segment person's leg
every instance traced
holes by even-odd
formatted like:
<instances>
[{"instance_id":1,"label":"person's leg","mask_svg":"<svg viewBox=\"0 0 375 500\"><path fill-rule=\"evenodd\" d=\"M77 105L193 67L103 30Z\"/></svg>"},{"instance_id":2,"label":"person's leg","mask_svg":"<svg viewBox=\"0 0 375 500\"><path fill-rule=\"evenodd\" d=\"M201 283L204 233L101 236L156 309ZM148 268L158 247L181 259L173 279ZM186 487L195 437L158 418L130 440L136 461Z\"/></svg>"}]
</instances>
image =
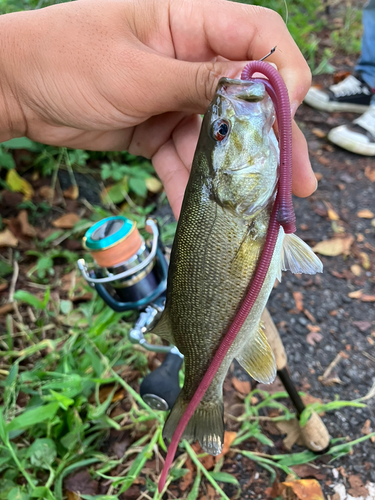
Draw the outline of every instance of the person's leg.
<instances>
[{"instance_id":1,"label":"person's leg","mask_svg":"<svg viewBox=\"0 0 375 500\"><path fill-rule=\"evenodd\" d=\"M375 0L369 0L364 7L362 20L363 26L363 34L361 46L361 55L356 66L355 71L360 73L363 79L373 90L375 93Z\"/></svg>"}]
</instances>

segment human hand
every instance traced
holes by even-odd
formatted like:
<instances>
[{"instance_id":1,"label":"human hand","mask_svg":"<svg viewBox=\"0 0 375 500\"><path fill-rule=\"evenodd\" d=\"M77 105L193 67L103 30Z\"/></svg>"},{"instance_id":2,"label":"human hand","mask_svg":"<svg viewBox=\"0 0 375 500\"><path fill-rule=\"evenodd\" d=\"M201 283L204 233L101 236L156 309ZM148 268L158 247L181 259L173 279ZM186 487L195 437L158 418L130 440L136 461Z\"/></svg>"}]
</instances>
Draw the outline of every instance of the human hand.
<instances>
[{"instance_id":1,"label":"human hand","mask_svg":"<svg viewBox=\"0 0 375 500\"><path fill-rule=\"evenodd\" d=\"M275 63L288 88L293 111L301 103L310 85L310 73L306 63L278 14L268 9L220 0L89 0L80 0L38 10L0 16L0 45L3 56L0 72L0 89L5 97L5 120L9 131L0 131L0 140L25 135L36 141L53 145L99 150L127 150L131 153L151 158L155 168L163 183L174 213L178 217L200 129L200 114L205 112L221 76L238 77L247 61L260 59L275 44L278 50L267 60ZM293 192L298 196L308 196L316 188L316 180L309 163L306 141L295 123L293 129Z\"/></svg>"}]
</instances>

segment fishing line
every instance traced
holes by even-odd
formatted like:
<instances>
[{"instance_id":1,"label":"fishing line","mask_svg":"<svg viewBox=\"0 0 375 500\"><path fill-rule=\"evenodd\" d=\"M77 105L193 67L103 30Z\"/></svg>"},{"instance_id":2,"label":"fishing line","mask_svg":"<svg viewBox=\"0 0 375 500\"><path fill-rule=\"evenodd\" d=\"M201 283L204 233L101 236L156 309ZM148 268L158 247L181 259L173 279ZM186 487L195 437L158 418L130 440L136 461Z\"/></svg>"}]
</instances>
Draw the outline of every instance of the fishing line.
<instances>
[{"instance_id":1,"label":"fishing line","mask_svg":"<svg viewBox=\"0 0 375 500\"><path fill-rule=\"evenodd\" d=\"M265 243L257 268L249 289L233 322L220 345L209 367L187 407L177 426L170 443L158 487L159 492L163 491L168 472L172 464L179 443L186 427L211 383L224 359L250 312L257 298L262 287L270 265L281 225L286 233L295 233L295 218L291 195L292 180L291 161L291 115L288 94L285 84L276 69L262 61L254 61L245 66L240 79L249 80L255 72L259 72L269 79L254 79L254 81L262 81L274 103L279 129L280 159L280 175L278 183L278 189L271 215Z\"/></svg>"}]
</instances>

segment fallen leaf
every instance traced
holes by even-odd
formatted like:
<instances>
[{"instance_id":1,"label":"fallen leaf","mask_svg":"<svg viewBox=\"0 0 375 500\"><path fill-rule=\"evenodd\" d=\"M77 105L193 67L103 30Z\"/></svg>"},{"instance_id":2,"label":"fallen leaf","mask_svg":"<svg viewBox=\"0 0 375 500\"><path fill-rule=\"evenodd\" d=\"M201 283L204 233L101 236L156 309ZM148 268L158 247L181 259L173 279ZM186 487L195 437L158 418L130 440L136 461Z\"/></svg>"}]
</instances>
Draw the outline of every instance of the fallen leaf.
<instances>
[{"instance_id":1,"label":"fallen leaf","mask_svg":"<svg viewBox=\"0 0 375 500\"><path fill-rule=\"evenodd\" d=\"M301 479L310 478L314 478L318 480L323 480L326 478L326 474L323 473L318 469L307 464L302 464L304 465L296 465L290 468L298 475L296 476L300 477Z\"/></svg>"},{"instance_id":2,"label":"fallen leaf","mask_svg":"<svg viewBox=\"0 0 375 500\"><path fill-rule=\"evenodd\" d=\"M372 218L374 217L374 213L372 212L368 209L364 209L358 212L357 211L357 216L361 218L373 219Z\"/></svg>"},{"instance_id":3,"label":"fallen leaf","mask_svg":"<svg viewBox=\"0 0 375 500\"><path fill-rule=\"evenodd\" d=\"M368 256L365 252L361 252L360 255L361 260L362 262L362 266L365 270L369 270L371 267L371 265L370 260Z\"/></svg>"},{"instance_id":4,"label":"fallen leaf","mask_svg":"<svg viewBox=\"0 0 375 500\"><path fill-rule=\"evenodd\" d=\"M249 381L242 381L235 377L232 378L232 383L235 389L242 394L244 394L246 395L250 393L251 389L251 385Z\"/></svg>"},{"instance_id":5,"label":"fallen leaf","mask_svg":"<svg viewBox=\"0 0 375 500\"><path fill-rule=\"evenodd\" d=\"M0 232L0 247L9 247L16 248L18 244L18 240L9 229L5 229L4 231Z\"/></svg>"},{"instance_id":6,"label":"fallen leaf","mask_svg":"<svg viewBox=\"0 0 375 500\"><path fill-rule=\"evenodd\" d=\"M291 450L294 444L300 445L304 445L304 442L298 420L296 419L287 420L276 422L276 426L282 434L286 434L286 436L283 440L283 443L286 449L289 451Z\"/></svg>"},{"instance_id":7,"label":"fallen leaf","mask_svg":"<svg viewBox=\"0 0 375 500\"><path fill-rule=\"evenodd\" d=\"M35 237L36 235L36 229L28 223L28 214L26 210L21 210L17 217L18 220L20 224L21 230L23 235L29 237Z\"/></svg>"},{"instance_id":8,"label":"fallen leaf","mask_svg":"<svg viewBox=\"0 0 375 500\"><path fill-rule=\"evenodd\" d=\"M371 326L371 323L367 321L353 321L353 325L357 326L360 331L363 332L367 331Z\"/></svg>"},{"instance_id":9,"label":"fallen leaf","mask_svg":"<svg viewBox=\"0 0 375 500\"><path fill-rule=\"evenodd\" d=\"M0 316L3 316L9 313L13 312L14 308L14 303L12 302L10 303L5 304L2 306L0 306Z\"/></svg>"},{"instance_id":10,"label":"fallen leaf","mask_svg":"<svg viewBox=\"0 0 375 500\"><path fill-rule=\"evenodd\" d=\"M371 169L370 166L367 166L365 169L365 175L370 181L375 182L375 169Z\"/></svg>"},{"instance_id":11,"label":"fallen leaf","mask_svg":"<svg viewBox=\"0 0 375 500\"><path fill-rule=\"evenodd\" d=\"M310 321L315 322L315 317L305 308L303 311L306 316Z\"/></svg>"},{"instance_id":12,"label":"fallen leaf","mask_svg":"<svg viewBox=\"0 0 375 500\"><path fill-rule=\"evenodd\" d=\"M40 187L38 192L41 197L51 203L54 198L54 190L49 186L44 186Z\"/></svg>"},{"instance_id":13,"label":"fallen leaf","mask_svg":"<svg viewBox=\"0 0 375 500\"><path fill-rule=\"evenodd\" d=\"M325 205L327 209L327 214L329 219L333 221L337 221L341 219L340 218L339 216L333 208L331 204L327 202L324 202Z\"/></svg>"},{"instance_id":14,"label":"fallen leaf","mask_svg":"<svg viewBox=\"0 0 375 500\"><path fill-rule=\"evenodd\" d=\"M70 229L80 220L77 214L73 213L68 213L53 221L53 223L52 223L54 227L64 229Z\"/></svg>"},{"instance_id":15,"label":"fallen leaf","mask_svg":"<svg viewBox=\"0 0 375 500\"><path fill-rule=\"evenodd\" d=\"M193 475L194 469L192 461L190 457L188 457L184 465L184 467L188 469L188 471L181 479L179 485L179 487L181 491L185 491L187 488L191 486L193 479Z\"/></svg>"},{"instance_id":16,"label":"fallen leaf","mask_svg":"<svg viewBox=\"0 0 375 500\"><path fill-rule=\"evenodd\" d=\"M19 176L15 169L12 169L7 172L6 181L12 191L17 192L24 194L25 200L30 200L34 194L34 190L28 181Z\"/></svg>"},{"instance_id":17,"label":"fallen leaf","mask_svg":"<svg viewBox=\"0 0 375 500\"><path fill-rule=\"evenodd\" d=\"M371 433L372 432L371 425L371 420L369 419L367 419L361 430L362 434L367 435Z\"/></svg>"},{"instance_id":18,"label":"fallen leaf","mask_svg":"<svg viewBox=\"0 0 375 500\"><path fill-rule=\"evenodd\" d=\"M70 491L67 491L65 492L68 500L81 500L81 497L75 493Z\"/></svg>"},{"instance_id":19,"label":"fallen leaf","mask_svg":"<svg viewBox=\"0 0 375 500\"><path fill-rule=\"evenodd\" d=\"M360 297L360 298L362 302L375 302L375 295L365 295L365 294Z\"/></svg>"},{"instance_id":20,"label":"fallen leaf","mask_svg":"<svg viewBox=\"0 0 375 500\"><path fill-rule=\"evenodd\" d=\"M323 177L323 175L322 174L318 172L314 172L315 178L316 176L317 181L320 181Z\"/></svg>"},{"instance_id":21,"label":"fallen leaf","mask_svg":"<svg viewBox=\"0 0 375 500\"><path fill-rule=\"evenodd\" d=\"M98 492L99 485L98 481L92 479L87 468L76 473L74 473L66 478L64 482L64 486L66 490L71 492L87 495L96 495Z\"/></svg>"},{"instance_id":22,"label":"fallen leaf","mask_svg":"<svg viewBox=\"0 0 375 500\"><path fill-rule=\"evenodd\" d=\"M206 454L205 453L202 449L198 442L194 442L191 446L197 455L199 455L203 454L203 456L199 457L199 460L206 469L207 470L209 470L213 468L215 464L214 457L214 456Z\"/></svg>"},{"instance_id":23,"label":"fallen leaf","mask_svg":"<svg viewBox=\"0 0 375 500\"><path fill-rule=\"evenodd\" d=\"M237 432L225 431L224 438L224 442L222 451L219 455L215 456L215 462L217 463L221 458L227 454L230 449L230 447L237 435Z\"/></svg>"},{"instance_id":24,"label":"fallen leaf","mask_svg":"<svg viewBox=\"0 0 375 500\"><path fill-rule=\"evenodd\" d=\"M362 270L361 266L360 266L356 264L352 265L350 269L353 274L358 277L362 274Z\"/></svg>"},{"instance_id":25,"label":"fallen leaf","mask_svg":"<svg viewBox=\"0 0 375 500\"><path fill-rule=\"evenodd\" d=\"M326 133L320 129L318 128L313 128L312 131L312 133L316 136L320 138L322 138L326 137Z\"/></svg>"},{"instance_id":26,"label":"fallen leaf","mask_svg":"<svg viewBox=\"0 0 375 500\"><path fill-rule=\"evenodd\" d=\"M313 251L322 255L329 256L336 256L349 253L350 248L354 240L353 236L349 235L344 238L335 238L321 241L313 247Z\"/></svg>"},{"instance_id":27,"label":"fallen leaf","mask_svg":"<svg viewBox=\"0 0 375 500\"><path fill-rule=\"evenodd\" d=\"M75 200L78 198L79 194L79 189L77 185L75 184L74 186L73 183L70 187L63 191L63 196L68 199Z\"/></svg>"},{"instance_id":28,"label":"fallen leaf","mask_svg":"<svg viewBox=\"0 0 375 500\"><path fill-rule=\"evenodd\" d=\"M367 489L364 485L360 477L356 475L350 475L348 478L351 487L348 491L349 494L356 498L358 497L362 497L367 498L369 493Z\"/></svg>"},{"instance_id":29,"label":"fallen leaf","mask_svg":"<svg viewBox=\"0 0 375 500\"><path fill-rule=\"evenodd\" d=\"M307 343L313 346L314 346L321 341L323 337L320 333L316 332L309 332L311 333L307 334L306 339Z\"/></svg>"},{"instance_id":30,"label":"fallen leaf","mask_svg":"<svg viewBox=\"0 0 375 500\"><path fill-rule=\"evenodd\" d=\"M211 485L207 483L206 486L208 496L209 500L214 500L215 498L215 490Z\"/></svg>"},{"instance_id":31,"label":"fallen leaf","mask_svg":"<svg viewBox=\"0 0 375 500\"><path fill-rule=\"evenodd\" d=\"M311 332L316 333L321 331L320 327L316 325L312 325L308 324L307 327L307 329Z\"/></svg>"},{"instance_id":32,"label":"fallen leaf","mask_svg":"<svg viewBox=\"0 0 375 500\"><path fill-rule=\"evenodd\" d=\"M290 500L324 500L323 493L319 484L316 479L300 479L302 480L297 480L280 483L279 488L279 494L284 498Z\"/></svg>"},{"instance_id":33,"label":"fallen leaf","mask_svg":"<svg viewBox=\"0 0 375 500\"><path fill-rule=\"evenodd\" d=\"M158 179L154 177L149 177L145 179L145 183L148 190L149 191L152 193L157 193L161 190L163 186L159 179Z\"/></svg>"},{"instance_id":34,"label":"fallen leaf","mask_svg":"<svg viewBox=\"0 0 375 500\"><path fill-rule=\"evenodd\" d=\"M360 290L354 291L349 293L348 296L350 298L358 298L358 299L362 297L363 291L363 289L358 289Z\"/></svg>"},{"instance_id":35,"label":"fallen leaf","mask_svg":"<svg viewBox=\"0 0 375 500\"><path fill-rule=\"evenodd\" d=\"M303 312L303 296L301 292L297 291L292 293L295 301L297 310L301 312L302 310Z\"/></svg>"}]
</instances>

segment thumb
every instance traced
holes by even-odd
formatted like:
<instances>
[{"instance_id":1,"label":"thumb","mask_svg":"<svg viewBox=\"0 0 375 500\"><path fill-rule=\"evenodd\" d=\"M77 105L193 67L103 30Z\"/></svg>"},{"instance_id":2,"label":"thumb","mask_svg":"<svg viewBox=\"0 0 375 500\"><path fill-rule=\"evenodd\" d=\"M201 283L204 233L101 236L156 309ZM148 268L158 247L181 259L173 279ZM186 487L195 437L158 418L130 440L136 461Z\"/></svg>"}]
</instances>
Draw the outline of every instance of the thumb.
<instances>
[{"instance_id":1,"label":"thumb","mask_svg":"<svg viewBox=\"0 0 375 500\"><path fill-rule=\"evenodd\" d=\"M182 111L188 113L205 113L214 95L218 81L221 77L238 78L248 61L221 61L187 62L170 58L158 57L159 61L154 61L152 65L148 64L147 76L148 88L152 90L152 99L148 101L148 111L153 114L158 114L170 111Z\"/></svg>"}]
</instances>

